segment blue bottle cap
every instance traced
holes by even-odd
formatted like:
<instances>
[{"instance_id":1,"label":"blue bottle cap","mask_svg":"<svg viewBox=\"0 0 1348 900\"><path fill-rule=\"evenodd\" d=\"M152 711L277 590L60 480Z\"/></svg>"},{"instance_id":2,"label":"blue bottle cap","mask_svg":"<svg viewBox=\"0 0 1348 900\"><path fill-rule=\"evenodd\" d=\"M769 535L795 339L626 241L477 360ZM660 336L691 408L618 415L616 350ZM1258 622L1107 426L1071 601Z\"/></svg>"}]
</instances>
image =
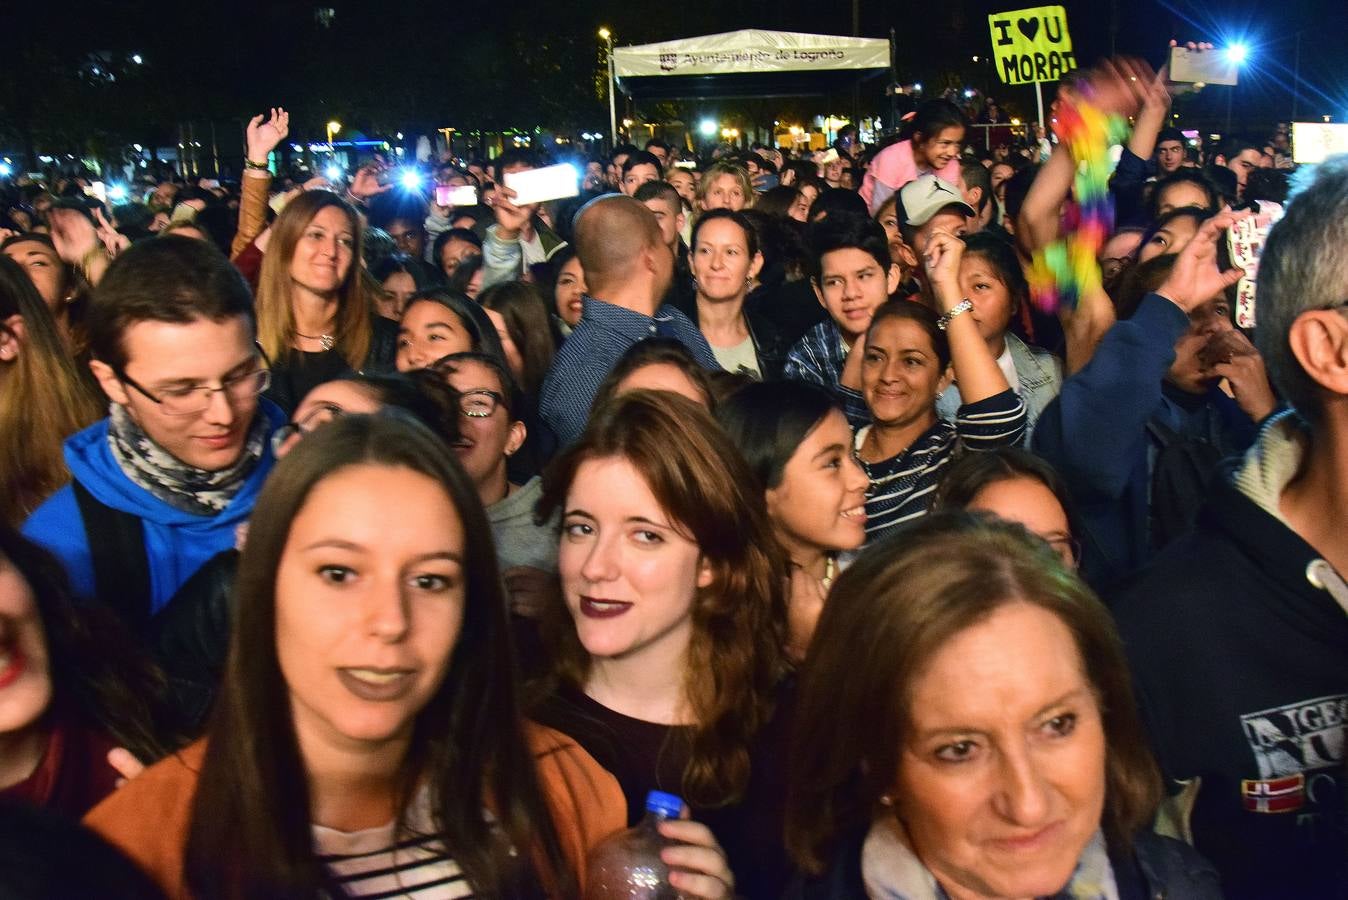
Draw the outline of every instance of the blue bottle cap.
<instances>
[{"instance_id":1,"label":"blue bottle cap","mask_svg":"<svg viewBox=\"0 0 1348 900\"><path fill-rule=\"evenodd\" d=\"M679 818L683 803L679 796L664 792L652 790L648 793L645 804L646 811L670 818Z\"/></svg>"}]
</instances>

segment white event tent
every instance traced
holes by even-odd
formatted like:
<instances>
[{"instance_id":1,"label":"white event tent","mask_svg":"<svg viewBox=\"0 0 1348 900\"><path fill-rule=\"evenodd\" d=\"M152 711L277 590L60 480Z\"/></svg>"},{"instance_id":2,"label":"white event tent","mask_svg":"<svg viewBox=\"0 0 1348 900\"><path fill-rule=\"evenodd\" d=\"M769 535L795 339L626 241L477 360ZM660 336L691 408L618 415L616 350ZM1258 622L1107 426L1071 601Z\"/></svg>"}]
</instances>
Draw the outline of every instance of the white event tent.
<instances>
[{"instance_id":1,"label":"white event tent","mask_svg":"<svg viewBox=\"0 0 1348 900\"><path fill-rule=\"evenodd\" d=\"M642 45L613 48L614 71L620 90L639 100L700 97L763 97L819 95L849 88L857 82L886 72L890 66L889 40L750 29Z\"/></svg>"}]
</instances>

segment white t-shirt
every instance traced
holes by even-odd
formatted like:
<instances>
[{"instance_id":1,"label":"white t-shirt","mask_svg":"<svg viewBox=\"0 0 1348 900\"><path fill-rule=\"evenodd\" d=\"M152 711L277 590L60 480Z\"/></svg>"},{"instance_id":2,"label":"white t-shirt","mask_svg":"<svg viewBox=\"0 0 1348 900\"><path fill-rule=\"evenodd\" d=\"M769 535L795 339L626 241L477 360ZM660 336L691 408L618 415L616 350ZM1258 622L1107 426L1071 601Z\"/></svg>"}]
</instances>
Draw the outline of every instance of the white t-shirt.
<instances>
[{"instance_id":1,"label":"white t-shirt","mask_svg":"<svg viewBox=\"0 0 1348 900\"><path fill-rule=\"evenodd\" d=\"M1012 357L1009 343L1004 345L1004 351L997 359L997 363L1006 378L1008 384L1011 389L1019 395L1020 385L1019 380Z\"/></svg>"},{"instance_id":2,"label":"white t-shirt","mask_svg":"<svg viewBox=\"0 0 1348 900\"><path fill-rule=\"evenodd\" d=\"M752 337L748 337L739 344L729 347L710 346L718 362L725 371L733 373L743 372L751 375L757 380L761 380L762 375L756 354Z\"/></svg>"}]
</instances>

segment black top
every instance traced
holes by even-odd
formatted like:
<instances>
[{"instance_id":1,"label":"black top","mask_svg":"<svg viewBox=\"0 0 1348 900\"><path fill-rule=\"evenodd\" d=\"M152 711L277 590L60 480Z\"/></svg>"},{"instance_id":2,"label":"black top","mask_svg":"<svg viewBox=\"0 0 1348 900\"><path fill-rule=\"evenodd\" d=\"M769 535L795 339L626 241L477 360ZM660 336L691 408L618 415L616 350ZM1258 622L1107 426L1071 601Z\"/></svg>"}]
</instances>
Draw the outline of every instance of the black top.
<instances>
[{"instance_id":1,"label":"black top","mask_svg":"<svg viewBox=\"0 0 1348 900\"><path fill-rule=\"evenodd\" d=\"M748 898L779 898L790 872L782 835L786 752L795 686L788 680L779 691L776 712L750 747L751 777L741 802L715 809L689 804L692 818L709 827L725 851L736 880L736 894ZM627 801L629 826L643 818L645 797L651 789L682 795L682 777L689 755L689 727L658 724L628 717L605 707L575 688L562 687L534 711L533 718L572 737L617 779Z\"/></svg>"},{"instance_id":2,"label":"black top","mask_svg":"<svg viewBox=\"0 0 1348 900\"><path fill-rule=\"evenodd\" d=\"M287 416L292 415L307 393L320 384L346 377L356 373L337 349L313 352L292 350L272 364L272 381L265 395L284 410ZM380 316L373 316L370 348L360 372L387 372L393 369L396 355L398 324Z\"/></svg>"},{"instance_id":3,"label":"black top","mask_svg":"<svg viewBox=\"0 0 1348 900\"><path fill-rule=\"evenodd\" d=\"M1348 734L1348 618L1330 595L1308 580L1307 566L1320 556L1299 536L1232 486L1222 481L1201 513L1194 533L1173 543L1114 598L1113 606L1158 760L1169 780L1203 779L1191 818L1196 849L1217 865L1229 898L1332 897L1337 886L1348 883L1348 770L1344 753Z\"/></svg>"}]
</instances>

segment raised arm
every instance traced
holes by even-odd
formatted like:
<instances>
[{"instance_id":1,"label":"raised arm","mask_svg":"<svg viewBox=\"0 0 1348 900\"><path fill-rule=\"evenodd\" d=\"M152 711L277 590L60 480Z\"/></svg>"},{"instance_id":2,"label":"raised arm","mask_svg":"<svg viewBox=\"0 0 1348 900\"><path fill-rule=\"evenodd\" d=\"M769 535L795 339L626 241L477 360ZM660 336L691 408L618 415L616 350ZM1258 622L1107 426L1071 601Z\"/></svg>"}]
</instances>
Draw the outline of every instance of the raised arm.
<instances>
[{"instance_id":1,"label":"raised arm","mask_svg":"<svg viewBox=\"0 0 1348 900\"><path fill-rule=\"evenodd\" d=\"M231 259L235 258L261 234L266 225L269 193L272 177L267 165L269 155L288 134L289 113L281 108L272 108L269 115L255 115L246 126L245 169L243 173L237 230L230 249Z\"/></svg>"},{"instance_id":2,"label":"raised arm","mask_svg":"<svg viewBox=\"0 0 1348 900\"><path fill-rule=\"evenodd\" d=\"M952 364L963 404L970 405L1010 389L1007 380L979 331L960 290L958 276L965 243L958 237L944 232L936 232L926 247L924 264L941 312L950 349Z\"/></svg>"}]
</instances>

